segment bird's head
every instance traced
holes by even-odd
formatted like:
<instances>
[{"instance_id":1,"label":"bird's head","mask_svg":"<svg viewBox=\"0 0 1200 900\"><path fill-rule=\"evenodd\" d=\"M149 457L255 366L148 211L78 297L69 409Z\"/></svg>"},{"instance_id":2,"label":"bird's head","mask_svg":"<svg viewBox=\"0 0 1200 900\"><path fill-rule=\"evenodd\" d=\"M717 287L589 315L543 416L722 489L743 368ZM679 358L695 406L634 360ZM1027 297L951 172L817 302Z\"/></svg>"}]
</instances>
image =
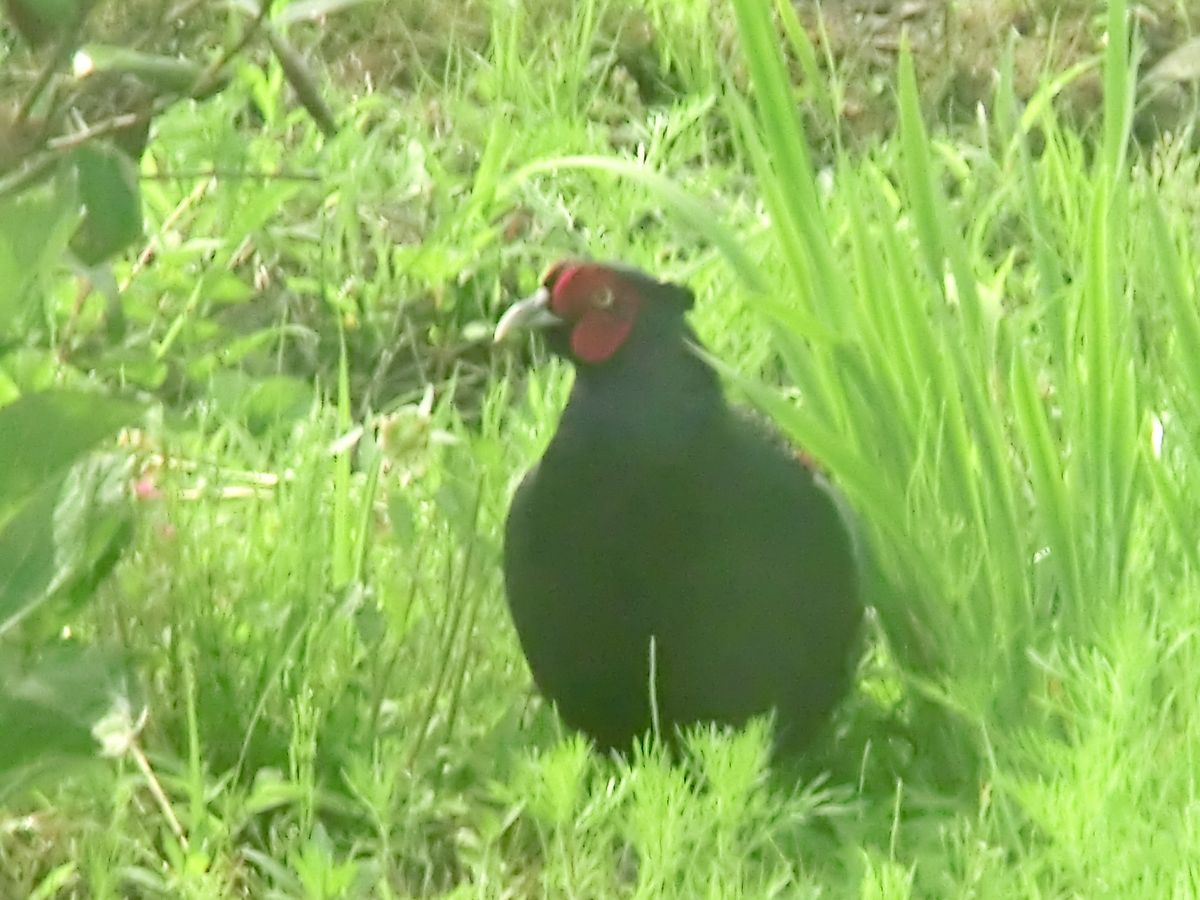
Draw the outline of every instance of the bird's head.
<instances>
[{"instance_id":1,"label":"bird's head","mask_svg":"<svg viewBox=\"0 0 1200 900\"><path fill-rule=\"evenodd\" d=\"M687 288L658 280L643 272L628 267L579 260L557 262L547 270L537 291L529 297L512 305L499 320L494 335L497 342L518 331L536 329L542 331L551 350L582 365L599 366L614 358L624 347L674 330L681 336L686 333L682 316L693 304L693 295Z\"/></svg>"}]
</instances>

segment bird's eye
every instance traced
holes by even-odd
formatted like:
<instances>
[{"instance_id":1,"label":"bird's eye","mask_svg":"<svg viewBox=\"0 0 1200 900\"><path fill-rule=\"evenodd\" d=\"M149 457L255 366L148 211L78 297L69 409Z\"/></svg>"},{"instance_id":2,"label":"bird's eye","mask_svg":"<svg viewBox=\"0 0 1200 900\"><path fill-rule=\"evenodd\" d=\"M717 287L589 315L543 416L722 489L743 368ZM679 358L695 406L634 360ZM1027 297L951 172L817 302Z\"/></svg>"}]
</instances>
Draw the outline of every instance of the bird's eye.
<instances>
[{"instance_id":1,"label":"bird's eye","mask_svg":"<svg viewBox=\"0 0 1200 900\"><path fill-rule=\"evenodd\" d=\"M593 305L596 309L603 310L610 309L614 303L614 294L610 288L604 288L593 296Z\"/></svg>"}]
</instances>

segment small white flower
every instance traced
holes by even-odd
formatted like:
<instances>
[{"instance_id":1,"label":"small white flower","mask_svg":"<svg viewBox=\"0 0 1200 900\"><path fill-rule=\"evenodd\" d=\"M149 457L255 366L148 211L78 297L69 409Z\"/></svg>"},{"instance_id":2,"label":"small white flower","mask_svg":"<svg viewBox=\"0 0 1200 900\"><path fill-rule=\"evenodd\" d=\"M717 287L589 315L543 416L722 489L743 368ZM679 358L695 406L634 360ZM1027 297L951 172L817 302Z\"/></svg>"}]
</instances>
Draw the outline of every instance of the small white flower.
<instances>
[{"instance_id":1,"label":"small white flower","mask_svg":"<svg viewBox=\"0 0 1200 900\"><path fill-rule=\"evenodd\" d=\"M93 736L101 746L100 752L103 756L115 758L126 754L145 725L148 718L148 708L143 705L135 720L127 697L121 695L116 698L108 713L95 723L92 729Z\"/></svg>"}]
</instances>

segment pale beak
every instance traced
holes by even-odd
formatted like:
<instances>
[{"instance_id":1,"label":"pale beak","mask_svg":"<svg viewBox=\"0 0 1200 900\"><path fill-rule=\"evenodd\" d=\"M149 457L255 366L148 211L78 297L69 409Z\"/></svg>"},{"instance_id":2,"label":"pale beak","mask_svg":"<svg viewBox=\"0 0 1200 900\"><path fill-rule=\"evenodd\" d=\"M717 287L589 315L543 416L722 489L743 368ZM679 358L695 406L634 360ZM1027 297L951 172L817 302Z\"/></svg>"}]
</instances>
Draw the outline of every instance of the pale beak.
<instances>
[{"instance_id":1,"label":"pale beak","mask_svg":"<svg viewBox=\"0 0 1200 900\"><path fill-rule=\"evenodd\" d=\"M499 343L513 332L551 327L560 324L563 320L549 310L550 292L544 285L529 297L516 302L506 310L497 324L494 333L494 342Z\"/></svg>"}]
</instances>

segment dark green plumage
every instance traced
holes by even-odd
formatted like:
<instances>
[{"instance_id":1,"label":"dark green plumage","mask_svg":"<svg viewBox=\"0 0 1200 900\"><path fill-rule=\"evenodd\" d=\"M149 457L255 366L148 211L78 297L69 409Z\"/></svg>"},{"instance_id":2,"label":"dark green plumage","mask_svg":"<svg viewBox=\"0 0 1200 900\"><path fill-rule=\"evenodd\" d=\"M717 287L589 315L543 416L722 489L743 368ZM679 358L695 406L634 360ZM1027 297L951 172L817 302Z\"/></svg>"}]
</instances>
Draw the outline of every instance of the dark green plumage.
<instances>
[{"instance_id":1,"label":"dark green plumage","mask_svg":"<svg viewBox=\"0 0 1200 900\"><path fill-rule=\"evenodd\" d=\"M852 539L836 503L817 477L761 428L727 406L715 374L689 347L696 339L684 321L691 293L629 269L569 262L552 269L538 302L549 345L576 362L576 381L555 435L539 464L526 476L513 499L505 534L504 571L510 610L534 679L565 720L604 748L624 749L651 726L650 663L653 642L657 707L664 734L698 722L741 724L750 716L775 710L780 745L799 748L809 740L847 689L861 612Z\"/></svg>"}]
</instances>

